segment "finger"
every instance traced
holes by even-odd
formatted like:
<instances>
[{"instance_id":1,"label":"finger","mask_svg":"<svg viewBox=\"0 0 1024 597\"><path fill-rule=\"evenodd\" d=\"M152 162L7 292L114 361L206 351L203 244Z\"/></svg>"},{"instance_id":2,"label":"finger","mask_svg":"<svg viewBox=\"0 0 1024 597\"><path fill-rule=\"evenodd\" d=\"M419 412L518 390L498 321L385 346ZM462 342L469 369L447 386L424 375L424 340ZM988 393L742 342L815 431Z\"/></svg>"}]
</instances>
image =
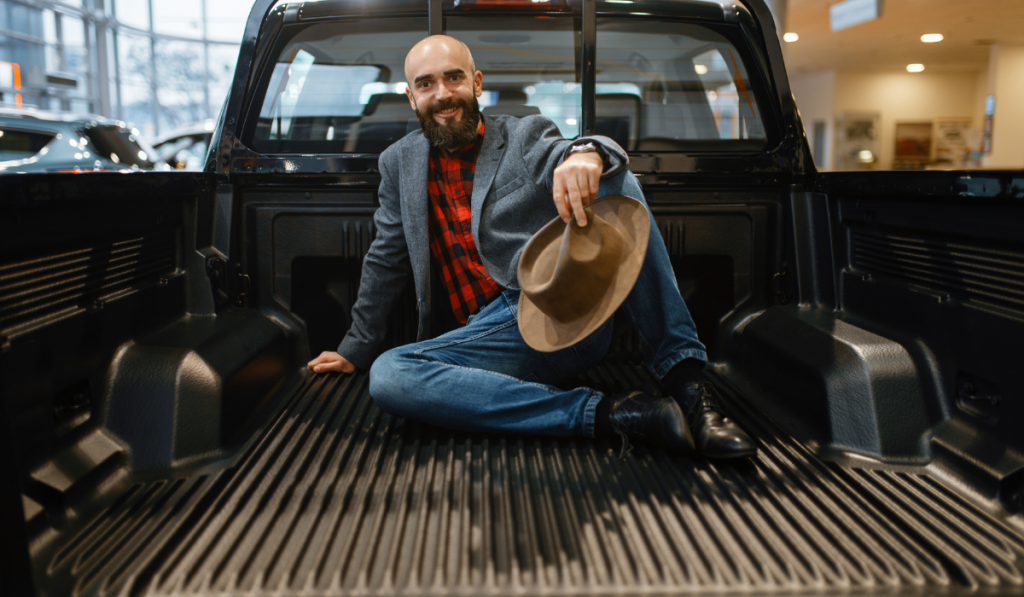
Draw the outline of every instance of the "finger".
<instances>
[{"instance_id":1,"label":"finger","mask_svg":"<svg viewBox=\"0 0 1024 597\"><path fill-rule=\"evenodd\" d=\"M350 371L345 371L343 365L342 361L330 361L332 362L323 363L316 365L313 368L314 372L318 373L337 372L352 372Z\"/></svg>"},{"instance_id":2,"label":"finger","mask_svg":"<svg viewBox=\"0 0 1024 597\"><path fill-rule=\"evenodd\" d=\"M567 183L569 201L575 216L578 224L582 227L586 226L587 222L583 209L582 199L578 183L575 179L570 179Z\"/></svg>"},{"instance_id":3,"label":"finger","mask_svg":"<svg viewBox=\"0 0 1024 597\"><path fill-rule=\"evenodd\" d=\"M565 187L563 183L564 171L559 169L555 170L553 184L553 199L560 218L566 223L568 223L570 215L565 199Z\"/></svg>"},{"instance_id":4,"label":"finger","mask_svg":"<svg viewBox=\"0 0 1024 597\"><path fill-rule=\"evenodd\" d=\"M592 192L589 178L590 172L586 167L578 171L577 176L577 183L580 190L582 206L586 207L589 206L594 197L594 193Z\"/></svg>"},{"instance_id":5,"label":"finger","mask_svg":"<svg viewBox=\"0 0 1024 597\"><path fill-rule=\"evenodd\" d=\"M320 355L314 359L309 362L308 366L312 367L313 366L318 364L335 360L340 357L335 353L329 353L325 352Z\"/></svg>"},{"instance_id":6,"label":"finger","mask_svg":"<svg viewBox=\"0 0 1024 597\"><path fill-rule=\"evenodd\" d=\"M600 180L603 169L603 165L600 167L596 167L590 171L589 180L592 198L596 198L599 191Z\"/></svg>"}]
</instances>

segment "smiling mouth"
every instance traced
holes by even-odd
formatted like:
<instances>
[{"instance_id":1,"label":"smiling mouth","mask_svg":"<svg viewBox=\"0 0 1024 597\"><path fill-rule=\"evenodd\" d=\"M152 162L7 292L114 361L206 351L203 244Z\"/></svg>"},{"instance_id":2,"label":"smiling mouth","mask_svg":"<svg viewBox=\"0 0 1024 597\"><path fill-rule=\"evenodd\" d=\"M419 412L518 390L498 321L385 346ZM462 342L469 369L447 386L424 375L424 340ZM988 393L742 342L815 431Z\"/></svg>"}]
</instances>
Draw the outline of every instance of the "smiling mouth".
<instances>
[{"instance_id":1,"label":"smiling mouth","mask_svg":"<svg viewBox=\"0 0 1024 597\"><path fill-rule=\"evenodd\" d=\"M435 112L436 115L448 115L452 114L457 111L459 107L455 106L456 107L448 108L450 109L440 110Z\"/></svg>"}]
</instances>

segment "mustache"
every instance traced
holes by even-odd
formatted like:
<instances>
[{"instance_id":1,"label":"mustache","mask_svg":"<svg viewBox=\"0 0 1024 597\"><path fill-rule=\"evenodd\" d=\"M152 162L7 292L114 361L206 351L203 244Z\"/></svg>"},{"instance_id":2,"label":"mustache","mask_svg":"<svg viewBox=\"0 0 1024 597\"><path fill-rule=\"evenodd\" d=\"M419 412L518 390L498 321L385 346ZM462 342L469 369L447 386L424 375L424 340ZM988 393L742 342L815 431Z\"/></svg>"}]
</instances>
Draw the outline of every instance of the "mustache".
<instances>
[{"instance_id":1,"label":"mustache","mask_svg":"<svg viewBox=\"0 0 1024 597\"><path fill-rule=\"evenodd\" d=\"M468 102L454 98L449 98L449 99L436 102L427 108L427 115L432 115L438 112L450 109L451 108L464 107L468 107Z\"/></svg>"}]
</instances>

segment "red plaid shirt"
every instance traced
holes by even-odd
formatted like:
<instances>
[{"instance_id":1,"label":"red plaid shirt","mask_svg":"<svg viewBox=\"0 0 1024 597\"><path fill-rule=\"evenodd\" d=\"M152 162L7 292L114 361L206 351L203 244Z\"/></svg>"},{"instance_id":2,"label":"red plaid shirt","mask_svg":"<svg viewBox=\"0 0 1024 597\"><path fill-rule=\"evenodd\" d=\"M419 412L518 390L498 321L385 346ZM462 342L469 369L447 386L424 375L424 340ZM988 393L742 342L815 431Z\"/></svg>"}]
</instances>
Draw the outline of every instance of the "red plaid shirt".
<instances>
[{"instance_id":1,"label":"red plaid shirt","mask_svg":"<svg viewBox=\"0 0 1024 597\"><path fill-rule=\"evenodd\" d=\"M471 210L470 201L477 158L485 128L484 120L481 116L476 140L453 153L433 146L429 154L428 189L432 215L430 225L430 246L432 254L440 265L442 277L448 291L454 315L460 323L465 323L469 317L500 294L502 289L487 273L482 263L471 232Z\"/></svg>"}]
</instances>

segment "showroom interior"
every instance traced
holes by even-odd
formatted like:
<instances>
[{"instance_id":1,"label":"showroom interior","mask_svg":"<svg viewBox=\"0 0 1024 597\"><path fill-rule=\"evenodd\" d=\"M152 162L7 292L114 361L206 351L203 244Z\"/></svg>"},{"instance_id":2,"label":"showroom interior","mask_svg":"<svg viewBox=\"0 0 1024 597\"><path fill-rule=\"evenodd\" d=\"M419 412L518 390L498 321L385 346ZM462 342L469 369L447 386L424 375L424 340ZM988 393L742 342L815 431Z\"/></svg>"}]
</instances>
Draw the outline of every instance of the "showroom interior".
<instances>
[{"instance_id":1,"label":"showroom interior","mask_svg":"<svg viewBox=\"0 0 1024 597\"><path fill-rule=\"evenodd\" d=\"M1024 49L1024 4L1018 0L988 0L983 8L956 0L847 0L769 0L779 31L791 83L818 171L1003 168L1024 168ZM209 131L225 98L251 0L0 0L0 104L3 108L91 114L126 122L154 145L180 130ZM193 146L190 167L198 167L204 143Z\"/></svg>"}]
</instances>

